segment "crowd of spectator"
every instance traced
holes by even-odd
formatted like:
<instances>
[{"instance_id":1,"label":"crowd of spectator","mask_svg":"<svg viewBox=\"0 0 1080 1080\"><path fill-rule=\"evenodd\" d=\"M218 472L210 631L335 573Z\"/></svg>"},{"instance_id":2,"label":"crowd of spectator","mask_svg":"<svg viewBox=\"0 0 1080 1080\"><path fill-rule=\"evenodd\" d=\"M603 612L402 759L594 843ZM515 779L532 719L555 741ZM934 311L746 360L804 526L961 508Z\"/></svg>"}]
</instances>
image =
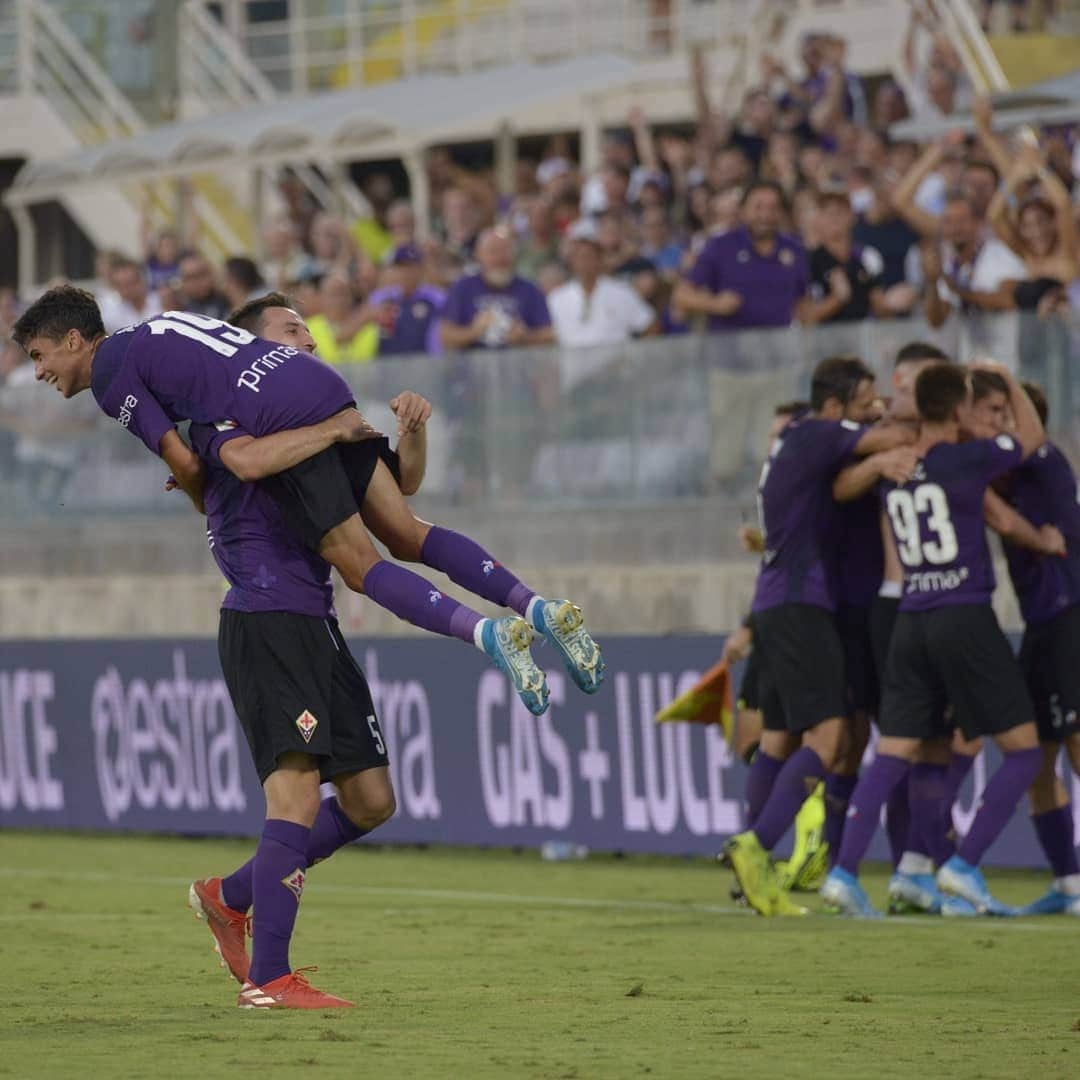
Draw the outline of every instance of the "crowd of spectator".
<instances>
[{"instance_id":1,"label":"crowd of spectator","mask_svg":"<svg viewBox=\"0 0 1080 1080\"><path fill-rule=\"evenodd\" d=\"M493 170L464 168L446 148L427 155L433 220L423 224L387 174L370 175L363 186L372 214L352 223L319 208L288 171L280 179L281 213L263 228L259 260L237 255L217 267L198 248L198 235L148 234L141 260L108 252L99 257L98 287L107 329L112 330L172 307L217 317L266 290L292 294L327 362L368 361L393 355L558 344L569 347L617 344L638 336L922 316L932 325L1020 308L1044 315L1069 306L1079 276L1074 164L1080 160L1076 130L1023 131L1010 142L993 132L990 105L974 94L956 51L935 24L934 5L914 4L903 81L863 81L846 69L843 40L815 32L802 38L798 73L766 57L759 79L730 116L713 106L704 54L692 52L690 68L697 117L692 125L656 129L641 108L632 111L625 129L607 134L598 169L583 173L568 137L553 136L537 159L519 159L512 191L499 191ZM978 120L974 137L953 132L924 146L890 137L890 125L907 116L937 116L968 108ZM0 320L7 324L18 310L13 294L0 291Z\"/></svg>"}]
</instances>

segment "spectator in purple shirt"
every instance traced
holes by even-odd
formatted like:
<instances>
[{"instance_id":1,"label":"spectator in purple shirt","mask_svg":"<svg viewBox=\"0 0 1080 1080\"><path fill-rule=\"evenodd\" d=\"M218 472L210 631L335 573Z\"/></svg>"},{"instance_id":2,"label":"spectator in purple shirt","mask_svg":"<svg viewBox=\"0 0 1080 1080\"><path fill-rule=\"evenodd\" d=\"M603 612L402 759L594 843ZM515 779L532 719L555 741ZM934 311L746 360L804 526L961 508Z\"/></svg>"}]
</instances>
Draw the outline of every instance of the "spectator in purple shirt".
<instances>
[{"instance_id":1,"label":"spectator in purple shirt","mask_svg":"<svg viewBox=\"0 0 1080 1080\"><path fill-rule=\"evenodd\" d=\"M441 352L438 329L438 317L447 296L441 289L423 284L423 254L414 243L397 247L390 259L390 275L393 282L374 291L367 300L379 329L378 356L424 353L434 355Z\"/></svg>"},{"instance_id":2,"label":"spectator in purple shirt","mask_svg":"<svg viewBox=\"0 0 1080 1080\"><path fill-rule=\"evenodd\" d=\"M707 314L709 330L788 326L797 315L808 284L808 270L805 250L797 239L779 232L785 203L781 189L774 182L760 181L750 186L742 199L741 227L709 240L698 257L687 279L680 283L675 295L675 304L686 314Z\"/></svg>"},{"instance_id":3,"label":"spectator in purple shirt","mask_svg":"<svg viewBox=\"0 0 1080 1080\"><path fill-rule=\"evenodd\" d=\"M509 235L503 230L491 228L481 233L476 246L476 258L481 271L458 280L448 293L440 324L441 343L445 349L494 348L545 345L554 342L554 332L544 296L536 286L513 273L513 247Z\"/></svg>"}]
</instances>

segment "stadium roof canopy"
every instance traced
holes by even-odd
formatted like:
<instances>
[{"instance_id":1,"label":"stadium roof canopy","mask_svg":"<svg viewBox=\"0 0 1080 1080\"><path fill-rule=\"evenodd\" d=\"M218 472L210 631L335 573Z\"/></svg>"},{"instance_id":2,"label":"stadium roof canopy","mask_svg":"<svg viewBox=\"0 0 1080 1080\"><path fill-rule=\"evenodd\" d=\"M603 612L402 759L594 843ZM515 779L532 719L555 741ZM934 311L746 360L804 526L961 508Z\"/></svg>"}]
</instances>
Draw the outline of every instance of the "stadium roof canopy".
<instances>
[{"instance_id":1,"label":"stadium roof canopy","mask_svg":"<svg viewBox=\"0 0 1080 1080\"><path fill-rule=\"evenodd\" d=\"M1080 122L1080 68L1071 73L1024 88L999 92L990 96L995 109L993 127L997 130L1005 130L1024 125L1041 127ZM956 129L974 132L975 124L970 112L927 118L911 118L892 125L889 132L893 138L924 140L934 138Z\"/></svg>"},{"instance_id":2,"label":"stadium roof canopy","mask_svg":"<svg viewBox=\"0 0 1080 1080\"><path fill-rule=\"evenodd\" d=\"M520 133L551 131L553 115L563 117L562 130L582 129L589 97L632 80L636 64L617 56L593 56L550 65L514 65L457 75L441 75L263 103L174 124L54 159L31 161L19 172L4 201L21 206L49 200L75 187L98 183L127 183L225 169L289 163L351 161L406 157L434 144L491 139L506 125Z\"/></svg>"}]
</instances>

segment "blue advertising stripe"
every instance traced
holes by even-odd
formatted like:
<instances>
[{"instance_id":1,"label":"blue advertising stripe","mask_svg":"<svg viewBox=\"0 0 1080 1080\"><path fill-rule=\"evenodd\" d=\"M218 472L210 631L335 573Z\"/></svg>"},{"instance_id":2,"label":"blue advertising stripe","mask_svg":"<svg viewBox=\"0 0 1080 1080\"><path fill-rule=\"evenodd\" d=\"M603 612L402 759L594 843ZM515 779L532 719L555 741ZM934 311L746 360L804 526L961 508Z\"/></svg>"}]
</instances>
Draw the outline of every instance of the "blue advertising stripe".
<instances>
[{"instance_id":1,"label":"blue advertising stripe","mask_svg":"<svg viewBox=\"0 0 1080 1080\"><path fill-rule=\"evenodd\" d=\"M742 801L745 767L728 752L718 727L652 723L656 711L690 686L719 656L722 638L686 637L620 637L604 641L608 682L594 698L579 693L551 654L539 649L536 659L548 667L552 708L536 719L521 706L505 679L476 651L442 639L376 639L351 642L356 658L366 673L390 759L399 812L378 833L382 842L536 846L560 838L595 850L709 855L744 824ZM213 640L44 641L0 643L0 827L50 827L252 836L261 829L264 800L223 681ZM989 864L1038 867L1043 862L1024 808L990 851ZM974 813L976 791L995 766L992 749L989 762L979 762L959 803L960 825ZM870 857L885 857L884 838L879 834Z\"/></svg>"}]
</instances>

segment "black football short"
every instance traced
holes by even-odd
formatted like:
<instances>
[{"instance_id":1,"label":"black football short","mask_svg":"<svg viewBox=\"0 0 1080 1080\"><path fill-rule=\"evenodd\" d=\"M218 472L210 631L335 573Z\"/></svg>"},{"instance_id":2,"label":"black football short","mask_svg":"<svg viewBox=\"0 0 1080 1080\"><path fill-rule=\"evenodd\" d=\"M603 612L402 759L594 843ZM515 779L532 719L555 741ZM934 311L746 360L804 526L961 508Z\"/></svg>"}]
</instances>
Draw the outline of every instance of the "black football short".
<instances>
[{"instance_id":1,"label":"black football short","mask_svg":"<svg viewBox=\"0 0 1080 1080\"><path fill-rule=\"evenodd\" d=\"M899 611L900 597L877 596L873 600L870 611L870 629L871 645L879 691L879 698L884 682L884 678L891 639Z\"/></svg>"},{"instance_id":2,"label":"black football short","mask_svg":"<svg viewBox=\"0 0 1080 1080\"><path fill-rule=\"evenodd\" d=\"M279 756L294 751L319 757L321 780L389 764L366 679L348 649L336 621L284 612L246 613L222 609L219 626L219 657L227 686L250 749L261 782L275 770Z\"/></svg>"},{"instance_id":3,"label":"black football short","mask_svg":"<svg viewBox=\"0 0 1080 1080\"><path fill-rule=\"evenodd\" d=\"M754 614L755 647L758 651L762 674L760 698L766 729L802 733L829 719L847 715L843 649L833 613L819 607L803 604L786 604ZM776 706L769 705L774 694Z\"/></svg>"},{"instance_id":4,"label":"black football short","mask_svg":"<svg viewBox=\"0 0 1080 1080\"><path fill-rule=\"evenodd\" d=\"M959 726L967 739L996 735L1034 719L1033 708L1020 668L989 604L983 604L944 606L927 612L900 612L894 629L886 670L881 711L877 722L882 735L921 739L948 737L953 726ZM951 702L955 720L948 720L946 706Z\"/></svg>"},{"instance_id":5,"label":"black football short","mask_svg":"<svg viewBox=\"0 0 1080 1080\"><path fill-rule=\"evenodd\" d=\"M263 479L260 483L276 503L287 526L310 550L317 552L325 534L360 510L379 459L386 461L396 481L400 482L400 462L385 436L353 443L337 444L280 473Z\"/></svg>"},{"instance_id":6,"label":"black football short","mask_svg":"<svg viewBox=\"0 0 1080 1080\"><path fill-rule=\"evenodd\" d=\"M869 608L841 606L836 613L836 623L844 654L845 675L847 682L848 715L860 712L870 716L876 715L880 696L879 684L875 666L871 632L871 617Z\"/></svg>"},{"instance_id":7,"label":"black football short","mask_svg":"<svg viewBox=\"0 0 1080 1080\"><path fill-rule=\"evenodd\" d=\"M749 710L757 710L760 706L760 666L757 650L752 647L744 667L738 693L738 708Z\"/></svg>"},{"instance_id":8,"label":"black football short","mask_svg":"<svg viewBox=\"0 0 1080 1080\"><path fill-rule=\"evenodd\" d=\"M1075 605L1064 610L1047 622L1028 625L1023 636L1019 657L1020 666L1034 704L1040 740L1046 742L1057 742L1068 736L1080 733L1080 619L1080 605Z\"/></svg>"}]
</instances>

